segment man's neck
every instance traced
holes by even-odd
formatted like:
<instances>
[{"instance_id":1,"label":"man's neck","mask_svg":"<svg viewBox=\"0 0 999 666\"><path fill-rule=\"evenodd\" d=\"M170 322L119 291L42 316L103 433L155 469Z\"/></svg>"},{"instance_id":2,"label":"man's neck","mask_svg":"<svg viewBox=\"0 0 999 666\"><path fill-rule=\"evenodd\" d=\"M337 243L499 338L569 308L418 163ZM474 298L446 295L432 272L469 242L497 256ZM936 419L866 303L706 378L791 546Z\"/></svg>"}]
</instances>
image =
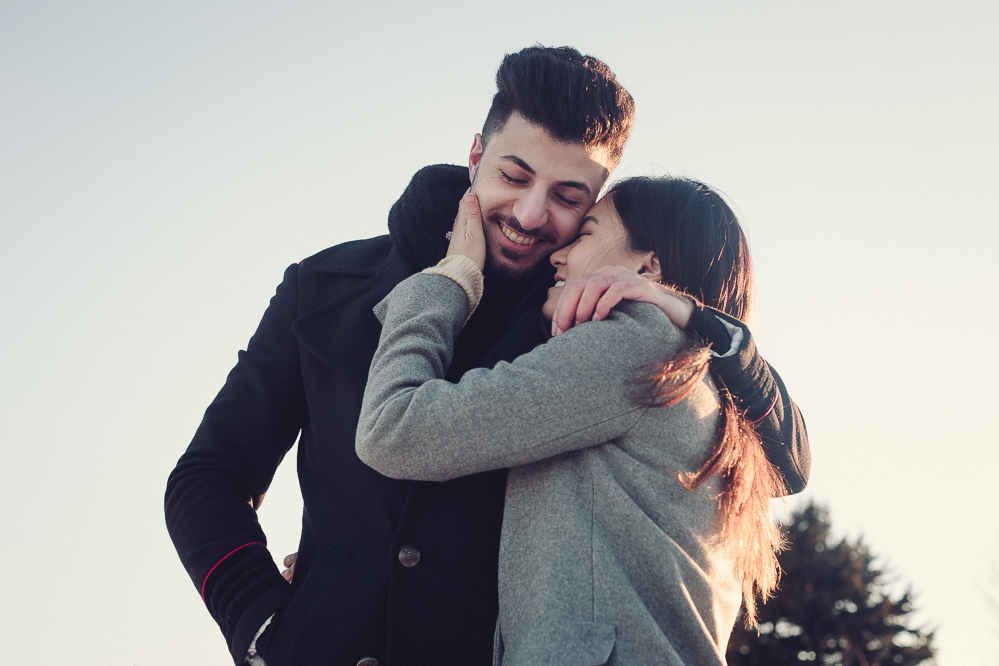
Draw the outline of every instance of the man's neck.
<instances>
[{"instance_id":1,"label":"man's neck","mask_svg":"<svg viewBox=\"0 0 999 666\"><path fill-rule=\"evenodd\" d=\"M524 308L538 305L541 289L539 285L548 271L544 270L514 276L489 272L485 276L483 297L471 319L467 323L456 341L451 367L447 375L448 380L457 381L467 370L479 366L484 356L495 347L507 332L516 317Z\"/></svg>"}]
</instances>

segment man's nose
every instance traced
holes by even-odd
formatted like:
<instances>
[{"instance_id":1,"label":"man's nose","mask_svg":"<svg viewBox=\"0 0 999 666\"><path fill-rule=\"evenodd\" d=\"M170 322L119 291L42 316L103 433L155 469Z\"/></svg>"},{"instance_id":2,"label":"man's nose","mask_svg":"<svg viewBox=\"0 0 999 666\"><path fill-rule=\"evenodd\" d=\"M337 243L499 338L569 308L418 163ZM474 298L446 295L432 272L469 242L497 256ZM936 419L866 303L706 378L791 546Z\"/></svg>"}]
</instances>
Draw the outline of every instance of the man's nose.
<instances>
[{"instance_id":1,"label":"man's nose","mask_svg":"<svg viewBox=\"0 0 999 666\"><path fill-rule=\"evenodd\" d=\"M540 228L546 224L548 217L548 200L547 193L541 190L532 190L527 192L514 204L513 211L515 217L525 230L532 230Z\"/></svg>"}]
</instances>

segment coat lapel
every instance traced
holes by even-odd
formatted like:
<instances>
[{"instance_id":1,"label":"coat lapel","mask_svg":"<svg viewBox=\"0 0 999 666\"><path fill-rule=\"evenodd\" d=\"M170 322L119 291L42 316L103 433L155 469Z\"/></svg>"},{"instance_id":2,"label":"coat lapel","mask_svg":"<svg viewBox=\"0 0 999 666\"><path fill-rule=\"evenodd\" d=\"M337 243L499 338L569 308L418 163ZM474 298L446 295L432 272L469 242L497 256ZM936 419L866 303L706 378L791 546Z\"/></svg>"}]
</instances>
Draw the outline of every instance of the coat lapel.
<instances>
[{"instance_id":1,"label":"coat lapel","mask_svg":"<svg viewBox=\"0 0 999 666\"><path fill-rule=\"evenodd\" d=\"M364 382L369 370L370 362L377 348L382 326L371 310L398 284L415 272L409 262L393 244L380 266L371 261L365 266L339 264L332 267L307 267L305 269L337 275L369 276L360 282L332 296L330 301L300 316L293 324L292 329L302 345L329 366L349 372Z\"/></svg>"}]
</instances>

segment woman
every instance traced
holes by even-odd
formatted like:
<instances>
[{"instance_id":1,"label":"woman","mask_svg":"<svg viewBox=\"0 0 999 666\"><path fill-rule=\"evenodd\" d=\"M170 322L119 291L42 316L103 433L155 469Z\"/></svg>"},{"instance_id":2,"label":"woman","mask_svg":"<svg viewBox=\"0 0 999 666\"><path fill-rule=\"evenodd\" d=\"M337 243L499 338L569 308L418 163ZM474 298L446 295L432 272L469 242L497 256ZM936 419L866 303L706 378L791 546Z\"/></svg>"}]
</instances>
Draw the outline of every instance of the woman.
<instances>
[{"instance_id":1,"label":"woman","mask_svg":"<svg viewBox=\"0 0 999 666\"><path fill-rule=\"evenodd\" d=\"M496 468L509 468L500 560L500 607L494 662L505 664L724 664L725 648L742 600L752 623L757 593L765 599L776 583L780 534L769 519L769 501L779 481L759 442L725 394L719 394L707 372L707 357L651 303L624 302L604 321L581 324L510 363L468 372L457 385L444 381L454 339L481 296L485 250L474 195L465 196L448 256L438 265L401 283L376 309L384 329L372 365L358 429L357 450L362 460L388 477L440 481ZM655 282L667 284L733 316L743 318L750 307L752 272L746 240L733 213L716 193L694 180L641 178L620 182L588 213L576 242L551 256L558 273L543 312L551 319L563 286L604 266L624 266Z\"/></svg>"}]
</instances>

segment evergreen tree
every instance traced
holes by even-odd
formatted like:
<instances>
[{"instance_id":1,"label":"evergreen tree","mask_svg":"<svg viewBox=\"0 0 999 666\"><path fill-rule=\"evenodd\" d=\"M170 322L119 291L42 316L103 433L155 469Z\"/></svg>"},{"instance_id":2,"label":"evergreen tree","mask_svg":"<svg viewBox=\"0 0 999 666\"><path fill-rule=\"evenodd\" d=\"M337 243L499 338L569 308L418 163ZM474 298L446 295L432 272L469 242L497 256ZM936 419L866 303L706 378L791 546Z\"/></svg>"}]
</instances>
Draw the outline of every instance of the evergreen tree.
<instances>
[{"instance_id":1,"label":"evergreen tree","mask_svg":"<svg viewBox=\"0 0 999 666\"><path fill-rule=\"evenodd\" d=\"M744 628L740 622L733 633L727 655L729 666L768 666L820 664L826 666L929 666L934 663L933 633L909 626L913 609L909 590L894 600L890 595L884 572L873 565L875 559L861 539L852 544L845 539L836 543L831 542L829 518L825 509L811 503L793 514L788 529L789 548L778 557L783 571L778 593L759 609L759 631Z\"/></svg>"}]
</instances>

